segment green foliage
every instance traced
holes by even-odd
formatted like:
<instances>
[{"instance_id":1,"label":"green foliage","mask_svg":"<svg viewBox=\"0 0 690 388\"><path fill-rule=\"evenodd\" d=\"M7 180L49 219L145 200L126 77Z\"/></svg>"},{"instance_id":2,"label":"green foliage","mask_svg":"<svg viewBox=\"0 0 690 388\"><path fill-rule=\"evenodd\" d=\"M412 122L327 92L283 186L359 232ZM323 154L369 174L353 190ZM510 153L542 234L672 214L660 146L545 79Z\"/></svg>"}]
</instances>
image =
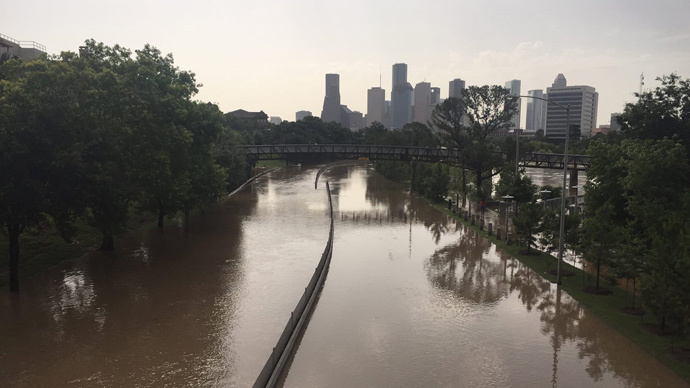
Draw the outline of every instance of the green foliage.
<instances>
[{"instance_id":1,"label":"green foliage","mask_svg":"<svg viewBox=\"0 0 690 388\"><path fill-rule=\"evenodd\" d=\"M18 290L19 234L49 215L66 240L76 229L72 224L75 219L85 216L103 233L102 249L113 249L113 236L123 230L131 203L137 203L140 208L159 212L159 225L165 215L181 210L186 211L214 202L224 193L226 186L236 184L249 170L236 148L238 137L228 132L226 120L216 106L192 101L198 89L193 73L175 68L172 55L162 55L160 51L147 45L133 57L129 50L117 46L111 47L89 40L79 54L64 52L58 57L42 57L31 61L13 60L0 63L0 159L0 220L7 228L9 241L11 290Z\"/></svg>"},{"instance_id":2,"label":"green foliage","mask_svg":"<svg viewBox=\"0 0 690 388\"><path fill-rule=\"evenodd\" d=\"M413 162L411 166L412 182L412 190L424 196L434 202L441 202L448 193L448 187L450 179L449 167L441 163L430 164Z\"/></svg>"},{"instance_id":3,"label":"green foliage","mask_svg":"<svg viewBox=\"0 0 690 388\"><path fill-rule=\"evenodd\" d=\"M439 132L444 145L462 150L464 159L463 166L475 172L476 184L479 189L478 195L482 197L489 196L483 190L482 182L492 177L505 162L499 152L500 146L488 137L497 131L510 128L512 117L517 113L517 103L515 99L506 98L509 94L508 90L498 86L487 86L477 87L471 86L465 92L461 98L454 98L446 100L435 108L432 114L431 122Z\"/></svg>"},{"instance_id":4,"label":"green foliage","mask_svg":"<svg viewBox=\"0 0 690 388\"><path fill-rule=\"evenodd\" d=\"M539 204L535 202L529 202L522 205L520 210L519 215L513 218L513 223L515 227L516 233L521 241L527 246L527 252L530 253L530 248L536 241L535 235L539 232L544 213L543 207Z\"/></svg>"},{"instance_id":5,"label":"green foliage","mask_svg":"<svg viewBox=\"0 0 690 388\"><path fill-rule=\"evenodd\" d=\"M690 214L690 164L687 151L687 100L688 83L673 75L662 79L662 87L642 95L637 103L628 105L621 121L626 138L610 137L593 140L588 150L592 158L586 189L586 198L590 219L585 220L585 226L590 227L596 222L596 228L583 234L583 246L605 247L605 251L599 252L589 249L590 260L600 260L597 255L606 256L615 275L641 280L642 297L646 304L660 319L663 328L669 322L678 330L684 329L690 316L687 283L690 273L688 265L687 238ZM607 234L615 233L614 238L607 238Z\"/></svg>"},{"instance_id":6,"label":"green foliage","mask_svg":"<svg viewBox=\"0 0 690 388\"><path fill-rule=\"evenodd\" d=\"M676 73L656 79L661 82L661 86L651 91L636 95L639 99L634 103L628 103L624 111L619 118L621 129L629 138L660 140L666 137L678 136L679 141L686 147L690 147L690 88L690 80L681 78Z\"/></svg>"},{"instance_id":7,"label":"green foliage","mask_svg":"<svg viewBox=\"0 0 690 388\"><path fill-rule=\"evenodd\" d=\"M496 193L498 197L509 195L513 197L513 201L518 202L518 208L520 204L529 203L536 199L537 186L533 184L531 178L523 173L516 178L514 170L506 168L501 171L499 181L495 188Z\"/></svg>"}]
</instances>

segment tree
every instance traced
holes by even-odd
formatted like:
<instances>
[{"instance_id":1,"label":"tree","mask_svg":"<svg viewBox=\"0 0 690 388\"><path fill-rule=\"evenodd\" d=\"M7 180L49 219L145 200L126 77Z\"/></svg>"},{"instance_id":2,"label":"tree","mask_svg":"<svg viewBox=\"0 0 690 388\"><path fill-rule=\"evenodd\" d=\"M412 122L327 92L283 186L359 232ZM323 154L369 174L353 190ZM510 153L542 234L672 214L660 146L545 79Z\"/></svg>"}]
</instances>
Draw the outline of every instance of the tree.
<instances>
[{"instance_id":1,"label":"tree","mask_svg":"<svg viewBox=\"0 0 690 388\"><path fill-rule=\"evenodd\" d=\"M32 61L14 60L0 64L0 152L0 221L7 227L10 245L10 291L19 291L19 236L26 228L35 224L49 214L64 228L70 218L84 209L83 198L82 173L84 169L83 151L85 135L78 109L88 96L84 87L86 79L65 62L41 58Z\"/></svg>"},{"instance_id":2,"label":"tree","mask_svg":"<svg viewBox=\"0 0 690 388\"><path fill-rule=\"evenodd\" d=\"M645 261L646 273L642 276L643 296L647 304L661 319L662 328L666 323L666 318L670 318L679 329L683 328L685 320L690 316L686 306L690 305L687 283L690 273L687 243L690 230L690 163L684 147L674 139L650 140L626 140L621 144L627 157L619 163L627 165L627 174L620 179L625 191L626 207L629 217L627 229L632 245Z\"/></svg>"},{"instance_id":3,"label":"tree","mask_svg":"<svg viewBox=\"0 0 690 388\"><path fill-rule=\"evenodd\" d=\"M619 257L622 249L623 233L622 228L610 224L609 220L612 218L613 208L609 205L596 210L592 216L584 219L581 234L582 238L581 247L582 257L587 261L594 264L596 269L596 289L600 290L600 282L602 265L610 263Z\"/></svg>"},{"instance_id":4,"label":"tree","mask_svg":"<svg viewBox=\"0 0 690 388\"><path fill-rule=\"evenodd\" d=\"M226 185L227 169L220 166L214 153L214 144L218 141L224 130L225 118L216 105L196 102L189 102L185 119L185 127L191 132L193 140L184 155L186 164L185 168L190 184L187 192L183 194L183 209L185 216L185 223L188 225L190 211L198 207L204 207L216 202L225 192Z\"/></svg>"},{"instance_id":5,"label":"tree","mask_svg":"<svg viewBox=\"0 0 690 388\"><path fill-rule=\"evenodd\" d=\"M683 79L675 73L657 78L662 85L651 91L637 94L638 100L634 103L628 103L624 111L619 118L621 130L631 138L658 140L676 135L686 148L690 146L690 79Z\"/></svg>"},{"instance_id":6,"label":"tree","mask_svg":"<svg viewBox=\"0 0 690 388\"><path fill-rule=\"evenodd\" d=\"M516 203L515 209L515 213L517 216L520 204L526 204L532 202L535 198L537 186L533 184L531 178L525 174L521 174L516 178L514 169L503 169L500 174L500 178L498 183L495 188L497 196L511 195Z\"/></svg>"},{"instance_id":7,"label":"tree","mask_svg":"<svg viewBox=\"0 0 690 388\"><path fill-rule=\"evenodd\" d=\"M159 50L146 44L144 49L136 51L137 57L126 69L124 80L125 87L132 97L126 111L129 126L136 131L132 134L136 139L133 146L136 184L143 190L138 202L142 209L158 212L158 226L162 227L165 216L183 209L185 197L191 190L191 181L185 158L180 156L186 154L193 141L193 135L184 125L188 104L191 98L198 90L193 73L179 70L174 64L172 54L163 56Z\"/></svg>"},{"instance_id":8,"label":"tree","mask_svg":"<svg viewBox=\"0 0 690 388\"><path fill-rule=\"evenodd\" d=\"M79 68L84 74L93 74L92 82L89 86L91 99L88 106L82 106L81 115L87 121L92 139L85 153L88 169L86 173L87 197L86 202L91 211L92 223L102 232L102 241L100 249L106 251L115 250L114 237L125 229L130 205L136 197L137 189L134 184L133 144L137 139L130 135L134 132L133 123L126 121L126 111L129 107L129 95L123 85L123 77L127 68L132 66L131 51L116 45L112 47L88 39L80 50L80 57L71 59L70 64Z\"/></svg>"},{"instance_id":9,"label":"tree","mask_svg":"<svg viewBox=\"0 0 690 388\"><path fill-rule=\"evenodd\" d=\"M537 241L535 236L540 230L540 224L544 214L542 206L537 203L532 201L524 204L519 215L513 218L513 221L517 236L523 241L527 248L527 255L530 251L530 247Z\"/></svg>"},{"instance_id":10,"label":"tree","mask_svg":"<svg viewBox=\"0 0 690 388\"><path fill-rule=\"evenodd\" d=\"M443 143L450 147L456 148L462 151L464 159L464 167L474 171L476 178L476 184L480 191L479 196L485 196L481 189L483 181L499 173L498 168L503 165L504 161L499 152L499 146L488 137L497 131L510 129L511 120L517 111L517 103L515 99L506 98L509 94L508 90L499 86L484 86L480 87L472 86L467 89L461 98L452 98L437 106L432 114L431 122L439 130Z\"/></svg>"}]
</instances>

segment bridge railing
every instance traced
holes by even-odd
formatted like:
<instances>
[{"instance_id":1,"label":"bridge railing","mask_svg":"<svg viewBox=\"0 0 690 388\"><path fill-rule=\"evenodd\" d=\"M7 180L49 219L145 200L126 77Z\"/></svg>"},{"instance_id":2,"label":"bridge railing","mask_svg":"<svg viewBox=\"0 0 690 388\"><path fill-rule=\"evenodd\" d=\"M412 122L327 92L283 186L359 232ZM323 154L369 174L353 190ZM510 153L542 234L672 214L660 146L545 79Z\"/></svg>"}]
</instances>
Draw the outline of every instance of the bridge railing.
<instances>
[{"instance_id":1,"label":"bridge railing","mask_svg":"<svg viewBox=\"0 0 690 388\"><path fill-rule=\"evenodd\" d=\"M463 166L463 153L456 149L441 147L422 147L387 145L320 144L280 144L278 145L253 145L243 146L247 157L253 160L277 160L300 156L311 155L326 157L333 159L345 159L368 158L374 160L392 160L407 161L416 160L430 162L440 162L452 165ZM522 157L520 164L526 167L558 169L563 169L564 154L529 153ZM579 170L584 170L589 167L590 157L586 155L569 155L567 163L569 168L575 168Z\"/></svg>"},{"instance_id":2,"label":"bridge railing","mask_svg":"<svg viewBox=\"0 0 690 388\"><path fill-rule=\"evenodd\" d=\"M330 226L328 242L312 277L289 319L277 343L254 384L253 388L275 387L297 342L299 335L304 331L308 316L313 310L316 298L324 282L332 256L334 231L333 210L331 194L329 183L326 181L330 213Z\"/></svg>"}]
</instances>

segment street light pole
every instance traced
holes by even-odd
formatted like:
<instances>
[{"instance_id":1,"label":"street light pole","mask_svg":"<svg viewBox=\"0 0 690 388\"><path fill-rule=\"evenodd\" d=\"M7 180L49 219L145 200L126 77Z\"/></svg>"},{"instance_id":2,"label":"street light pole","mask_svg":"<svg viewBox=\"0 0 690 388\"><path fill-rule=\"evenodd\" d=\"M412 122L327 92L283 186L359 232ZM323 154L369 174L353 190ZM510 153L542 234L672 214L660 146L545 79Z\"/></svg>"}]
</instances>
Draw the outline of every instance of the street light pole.
<instances>
[{"instance_id":1,"label":"street light pole","mask_svg":"<svg viewBox=\"0 0 690 388\"><path fill-rule=\"evenodd\" d=\"M506 243L508 240L508 219L510 204L510 200L514 198L515 197L508 195L506 195L501 197L505 202L506 203L505 210L505 227Z\"/></svg>"},{"instance_id":2,"label":"street light pole","mask_svg":"<svg viewBox=\"0 0 690 388\"><path fill-rule=\"evenodd\" d=\"M516 139L516 148L515 167L515 178L517 181L518 177L519 171L518 165L519 159L519 129L515 127Z\"/></svg>"},{"instance_id":3,"label":"street light pole","mask_svg":"<svg viewBox=\"0 0 690 388\"><path fill-rule=\"evenodd\" d=\"M569 137L569 127L570 105L568 104L566 108L566 121L565 144L563 167L564 168L562 185L561 208L559 243L557 274L557 284L561 286L562 282L561 272L564 247L565 211L566 189L566 178L568 170L568 159Z\"/></svg>"},{"instance_id":4,"label":"street light pole","mask_svg":"<svg viewBox=\"0 0 690 388\"><path fill-rule=\"evenodd\" d=\"M560 224L559 245L557 274L557 284L562 285L562 279L561 272L564 247L565 212L565 203L567 186L566 181L568 169L569 128L570 112L570 104L565 105L552 101L548 99L534 96L514 95L509 95L505 98L530 98L545 101L556 105L562 108L566 109L566 120L565 143L564 160L563 162L564 166L562 190Z\"/></svg>"}]
</instances>

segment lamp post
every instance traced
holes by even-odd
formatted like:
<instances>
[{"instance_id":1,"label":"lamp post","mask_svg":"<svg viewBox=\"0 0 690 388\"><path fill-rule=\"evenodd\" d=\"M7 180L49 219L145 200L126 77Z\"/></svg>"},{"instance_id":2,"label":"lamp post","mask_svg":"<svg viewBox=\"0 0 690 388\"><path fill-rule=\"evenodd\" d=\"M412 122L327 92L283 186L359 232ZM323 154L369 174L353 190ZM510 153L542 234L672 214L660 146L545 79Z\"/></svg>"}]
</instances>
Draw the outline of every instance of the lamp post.
<instances>
[{"instance_id":1,"label":"lamp post","mask_svg":"<svg viewBox=\"0 0 690 388\"><path fill-rule=\"evenodd\" d=\"M565 148L564 152L562 189L561 204L559 243L557 274L557 284L560 285L562 284L561 270L564 247L565 211L565 203L567 186L566 182L568 165L569 131L570 109L570 104L565 105L552 101L548 99L534 96L526 96L522 95L518 96L514 95L509 95L505 98L530 98L544 101L558 106L566 110Z\"/></svg>"},{"instance_id":2,"label":"lamp post","mask_svg":"<svg viewBox=\"0 0 690 388\"><path fill-rule=\"evenodd\" d=\"M510 201L515 197L508 195L506 195L501 197L506 203L505 213L505 227L506 241L508 241L508 223L509 207Z\"/></svg>"},{"instance_id":3,"label":"lamp post","mask_svg":"<svg viewBox=\"0 0 690 388\"><path fill-rule=\"evenodd\" d=\"M472 218L471 210L472 204L472 191L473 183L471 182L465 185L468 187L469 193L469 200L468 204L469 216L470 221Z\"/></svg>"}]
</instances>

